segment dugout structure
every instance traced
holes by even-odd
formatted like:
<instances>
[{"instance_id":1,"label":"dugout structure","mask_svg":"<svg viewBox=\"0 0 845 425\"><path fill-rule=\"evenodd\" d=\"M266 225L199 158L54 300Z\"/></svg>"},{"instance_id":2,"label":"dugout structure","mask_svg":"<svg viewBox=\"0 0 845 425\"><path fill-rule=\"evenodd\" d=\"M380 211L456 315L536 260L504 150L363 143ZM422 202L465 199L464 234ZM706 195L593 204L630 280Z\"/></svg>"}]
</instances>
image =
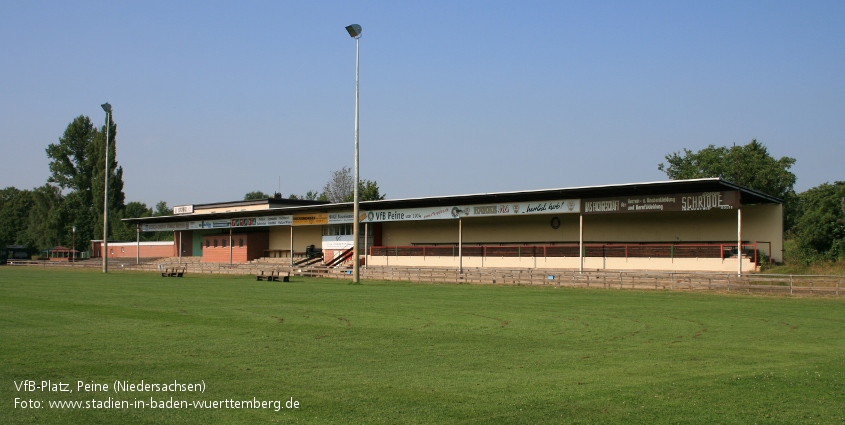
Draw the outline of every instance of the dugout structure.
<instances>
[{"instance_id":1,"label":"dugout structure","mask_svg":"<svg viewBox=\"0 0 845 425\"><path fill-rule=\"evenodd\" d=\"M755 271L763 261L782 261L783 239L783 200L717 178L700 179L403 199L362 202L359 218L362 253L358 261L369 267L384 266L480 268L492 267L609 270L717 271ZM124 220L137 225L140 231L176 231L175 240L193 240L191 255L205 257L208 237L235 240L237 234L261 242L250 249L260 254L245 256L228 255L232 262L249 261L249 257L270 258L293 265L319 247L325 264L347 268L351 263L353 224L352 203L285 204L274 199L198 205L178 208L189 213ZM215 258L226 258L225 253L215 252ZM229 242L225 248L238 249Z\"/></svg>"}]
</instances>

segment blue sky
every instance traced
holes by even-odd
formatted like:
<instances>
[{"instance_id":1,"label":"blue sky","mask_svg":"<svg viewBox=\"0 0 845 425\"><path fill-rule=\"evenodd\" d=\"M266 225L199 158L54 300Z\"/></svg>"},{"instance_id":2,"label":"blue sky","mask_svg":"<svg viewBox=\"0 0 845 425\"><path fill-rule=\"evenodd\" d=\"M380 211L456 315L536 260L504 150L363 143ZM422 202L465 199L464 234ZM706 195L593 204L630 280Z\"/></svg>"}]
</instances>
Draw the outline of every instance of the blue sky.
<instances>
[{"instance_id":1,"label":"blue sky","mask_svg":"<svg viewBox=\"0 0 845 425\"><path fill-rule=\"evenodd\" d=\"M174 205L237 200L249 191L282 192L284 196L322 189L333 170L352 165L354 149L355 42L343 28L352 22L362 25L361 52L360 148L361 178L375 180L390 199L666 180L656 166L671 152L762 141L774 157L796 157L797 191L845 178L845 1L421 1L417 2L331 1L177 1L0 2L0 186L28 189L45 184L50 172L44 148L57 141L74 117L85 114L101 126L106 118L101 103L111 102L118 127L118 163L123 166L126 200Z\"/></svg>"}]
</instances>

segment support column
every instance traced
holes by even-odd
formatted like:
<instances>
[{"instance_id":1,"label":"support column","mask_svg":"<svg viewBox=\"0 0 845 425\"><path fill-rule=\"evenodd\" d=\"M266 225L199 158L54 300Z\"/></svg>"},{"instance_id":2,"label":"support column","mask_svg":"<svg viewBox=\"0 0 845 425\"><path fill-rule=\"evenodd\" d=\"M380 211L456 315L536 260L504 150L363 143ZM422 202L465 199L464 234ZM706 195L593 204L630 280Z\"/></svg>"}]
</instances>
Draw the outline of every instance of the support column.
<instances>
[{"instance_id":1,"label":"support column","mask_svg":"<svg viewBox=\"0 0 845 425\"><path fill-rule=\"evenodd\" d=\"M290 255L289 253L290 259L290 266L293 267L294 265L294 256L293 258L294 252L294 228L292 224L290 227Z\"/></svg>"},{"instance_id":2,"label":"support column","mask_svg":"<svg viewBox=\"0 0 845 425\"><path fill-rule=\"evenodd\" d=\"M369 261L368 254L368 223L365 223L364 240L364 250L365 264L365 268L368 264L368 259Z\"/></svg>"},{"instance_id":3,"label":"support column","mask_svg":"<svg viewBox=\"0 0 845 425\"><path fill-rule=\"evenodd\" d=\"M738 264L737 266L738 276L742 276L742 219L741 208L737 208L737 230L738 250L737 254Z\"/></svg>"},{"instance_id":4,"label":"support column","mask_svg":"<svg viewBox=\"0 0 845 425\"><path fill-rule=\"evenodd\" d=\"M233 242L232 233L232 229L230 226L229 239L229 261L230 259L229 265L231 266L233 263L233 253L232 240Z\"/></svg>"},{"instance_id":5,"label":"support column","mask_svg":"<svg viewBox=\"0 0 845 425\"><path fill-rule=\"evenodd\" d=\"M136 223L136 265L140 265L140 225Z\"/></svg>"},{"instance_id":6,"label":"support column","mask_svg":"<svg viewBox=\"0 0 845 425\"><path fill-rule=\"evenodd\" d=\"M459 265L459 273L463 274L462 263L462 218L459 217L459 226L458 243Z\"/></svg>"},{"instance_id":7,"label":"support column","mask_svg":"<svg viewBox=\"0 0 845 425\"><path fill-rule=\"evenodd\" d=\"M583 273L584 259L584 223L583 214L580 214L579 217L579 273Z\"/></svg>"}]
</instances>

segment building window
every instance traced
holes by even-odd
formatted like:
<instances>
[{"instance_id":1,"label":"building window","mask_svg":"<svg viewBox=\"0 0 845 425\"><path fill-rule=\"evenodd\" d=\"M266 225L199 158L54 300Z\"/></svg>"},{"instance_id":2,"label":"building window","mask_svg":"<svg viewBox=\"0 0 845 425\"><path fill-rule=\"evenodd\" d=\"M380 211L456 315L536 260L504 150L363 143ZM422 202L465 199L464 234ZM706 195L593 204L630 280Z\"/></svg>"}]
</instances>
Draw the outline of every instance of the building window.
<instances>
[{"instance_id":1,"label":"building window","mask_svg":"<svg viewBox=\"0 0 845 425\"><path fill-rule=\"evenodd\" d=\"M214 243L213 244L214 248L217 248L218 246L218 240L216 239L214 239Z\"/></svg>"},{"instance_id":2,"label":"building window","mask_svg":"<svg viewBox=\"0 0 845 425\"><path fill-rule=\"evenodd\" d=\"M239 248L243 248L244 242L243 238L239 239Z\"/></svg>"},{"instance_id":3,"label":"building window","mask_svg":"<svg viewBox=\"0 0 845 425\"><path fill-rule=\"evenodd\" d=\"M205 247L208 248L210 247L210 239L206 239L206 242Z\"/></svg>"},{"instance_id":4,"label":"building window","mask_svg":"<svg viewBox=\"0 0 845 425\"><path fill-rule=\"evenodd\" d=\"M228 240L224 239L220 242L222 242L222 248L226 248L227 246L227 241Z\"/></svg>"}]
</instances>

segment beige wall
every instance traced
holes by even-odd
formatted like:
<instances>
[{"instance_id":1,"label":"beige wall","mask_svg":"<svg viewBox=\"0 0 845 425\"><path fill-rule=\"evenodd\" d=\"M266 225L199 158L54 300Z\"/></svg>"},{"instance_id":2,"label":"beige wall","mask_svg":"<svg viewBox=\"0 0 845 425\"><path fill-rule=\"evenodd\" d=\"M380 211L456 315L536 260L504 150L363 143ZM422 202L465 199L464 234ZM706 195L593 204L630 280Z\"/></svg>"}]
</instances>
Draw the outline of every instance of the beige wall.
<instances>
[{"instance_id":1,"label":"beige wall","mask_svg":"<svg viewBox=\"0 0 845 425\"><path fill-rule=\"evenodd\" d=\"M703 212L665 212L618 214L584 215L584 242L672 242L679 243L733 241L737 241L737 214L735 210L714 210Z\"/></svg>"},{"instance_id":2,"label":"beige wall","mask_svg":"<svg viewBox=\"0 0 845 425\"><path fill-rule=\"evenodd\" d=\"M783 260L783 205L774 205L762 204L760 205L751 205L743 206L742 213L743 224L742 233L742 239L752 243L757 242L771 242L771 254L769 254L769 244L758 244L758 249L770 255L775 261L779 262Z\"/></svg>"},{"instance_id":3,"label":"beige wall","mask_svg":"<svg viewBox=\"0 0 845 425\"><path fill-rule=\"evenodd\" d=\"M738 267L736 258L717 259L707 258L614 258L586 257L584 261L584 270L654 270L677 271L702 271L735 273ZM504 257L498 258L464 257L462 262L463 268L526 268L549 269L579 269L579 257L545 257L527 258ZM455 257L402 257L372 256L367 259L368 265L375 266L430 267L440 267L459 268L459 259ZM743 258L742 270L746 272L756 270L752 259Z\"/></svg>"},{"instance_id":4,"label":"beige wall","mask_svg":"<svg viewBox=\"0 0 845 425\"><path fill-rule=\"evenodd\" d=\"M737 238L737 210L718 210L703 212L675 212L584 215L584 239L586 243L599 242L673 242L677 243L712 242L735 242ZM467 244L486 243L543 243L562 242L577 243L579 239L579 219L577 214L536 215L507 218L492 217L463 219L463 242ZM431 220L433 221L385 222L383 244L390 246L407 246L415 244L446 243L458 243L458 220ZM766 236L768 242L772 235L780 233L782 227L778 220L780 207L764 206L743 206L744 240ZM552 217L557 217L562 221L559 229L552 229L550 222Z\"/></svg>"},{"instance_id":5,"label":"beige wall","mask_svg":"<svg viewBox=\"0 0 845 425\"><path fill-rule=\"evenodd\" d=\"M463 244L491 243L527 243L578 242L578 214L562 214L557 216L551 215L533 215L507 218L489 217L463 219ZM458 220L431 220L429 221L397 222L384 222L383 227L383 245L392 246L409 246L415 244L458 243ZM550 224L552 217L559 217L561 224L558 229L553 229Z\"/></svg>"},{"instance_id":6,"label":"beige wall","mask_svg":"<svg viewBox=\"0 0 845 425\"><path fill-rule=\"evenodd\" d=\"M294 232L293 236L294 240L294 252L304 252L309 245L314 245L321 248L322 242L322 226L317 225L311 226L293 226ZM291 226L280 226L276 227L270 227L270 250L290 250L291 230Z\"/></svg>"}]
</instances>

